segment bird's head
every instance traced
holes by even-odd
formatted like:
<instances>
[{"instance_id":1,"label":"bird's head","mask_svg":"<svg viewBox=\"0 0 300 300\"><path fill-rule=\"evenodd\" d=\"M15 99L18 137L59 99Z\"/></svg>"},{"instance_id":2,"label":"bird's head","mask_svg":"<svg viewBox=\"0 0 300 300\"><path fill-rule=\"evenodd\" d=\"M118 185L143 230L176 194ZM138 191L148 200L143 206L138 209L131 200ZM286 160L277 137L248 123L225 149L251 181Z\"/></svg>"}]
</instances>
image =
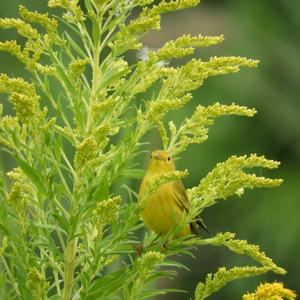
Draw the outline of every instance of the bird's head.
<instances>
[{"instance_id":1,"label":"bird's head","mask_svg":"<svg viewBox=\"0 0 300 300\"><path fill-rule=\"evenodd\" d=\"M167 151L163 150L156 150L152 152L148 165L147 171L153 173L167 173L175 170L175 164L171 156Z\"/></svg>"}]
</instances>

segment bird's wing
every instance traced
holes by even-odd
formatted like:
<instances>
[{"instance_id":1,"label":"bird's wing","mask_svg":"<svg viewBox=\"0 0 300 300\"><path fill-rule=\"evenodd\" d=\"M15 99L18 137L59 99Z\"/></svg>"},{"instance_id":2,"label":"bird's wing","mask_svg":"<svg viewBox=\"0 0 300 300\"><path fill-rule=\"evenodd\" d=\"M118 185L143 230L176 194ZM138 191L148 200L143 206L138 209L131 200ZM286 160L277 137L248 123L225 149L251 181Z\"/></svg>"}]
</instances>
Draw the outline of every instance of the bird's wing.
<instances>
[{"instance_id":1,"label":"bird's wing","mask_svg":"<svg viewBox=\"0 0 300 300\"><path fill-rule=\"evenodd\" d=\"M176 205L180 208L181 211L185 211L188 212L189 210L190 205L186 192L185 188L182 182L181 181L177 181L173 183L175 197L175 201ZM206 226L203 221L200 217L200 215L198 215L196 220L194 221L196 222L191 222L190 225L192 233L197 234L199 234L199 226L207 232L209 232Z\"/></svg>"},{"instance_id":2,"label":"bird's wing","mask_svg":"<svg viewBox=\"0 0 300 300\"><path fill-rule=\"evenodd\" d=\"M180 181L175 181L177 182L173 182L173 188L175 201L176 205L180 208L180 210L188 212L190 204L189 205L189 201L187 197L185 188L182 182Z\"/></svg>"}]
</instances>

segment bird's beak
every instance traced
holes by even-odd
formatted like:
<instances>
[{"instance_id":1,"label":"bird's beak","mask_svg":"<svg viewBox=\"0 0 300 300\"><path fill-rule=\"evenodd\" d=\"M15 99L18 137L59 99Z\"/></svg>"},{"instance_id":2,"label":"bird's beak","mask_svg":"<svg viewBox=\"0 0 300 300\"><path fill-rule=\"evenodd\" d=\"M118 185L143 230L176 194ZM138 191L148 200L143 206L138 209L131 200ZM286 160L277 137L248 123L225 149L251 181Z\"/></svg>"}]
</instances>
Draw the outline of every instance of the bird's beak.
<instances>
[{"instance_id":1,"label":"bird's beak","mask_svg":"<svg viewBox=\"0 0 300 300\"><path fill-rule=\"evenodd\" d=\"M156 154L155 157L157 160L161 160L161 156L158 154Z\"/></svg>"}]
</instances>

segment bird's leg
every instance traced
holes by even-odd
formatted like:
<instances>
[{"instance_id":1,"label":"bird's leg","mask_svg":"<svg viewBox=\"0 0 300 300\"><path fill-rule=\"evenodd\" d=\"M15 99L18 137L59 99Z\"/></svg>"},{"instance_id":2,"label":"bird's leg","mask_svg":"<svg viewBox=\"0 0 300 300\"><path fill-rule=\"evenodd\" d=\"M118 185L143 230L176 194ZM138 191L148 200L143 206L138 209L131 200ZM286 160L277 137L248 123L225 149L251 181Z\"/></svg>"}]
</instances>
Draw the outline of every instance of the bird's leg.
<instances>
[{"instance_id":1,"label":"bird's leg","mask_svg":"<svg viewBox=\"0 0 300 300\"><path fill-rule=\"evenodd\" d=\"M139 258L142 254L144 247L143 243L135 243L137 244L133 244L133 248L135 249L136 253L136 254Z\"/></svg>"},{"instance_id":2,"label":"bird's leg","mask_svg":"<svg viewBox=\"0 0 300 300\"><path fill-rule=\"evenodd\" d=\"M168 250L168 241L164 242L161 246L161 252L164 252Z\"/></svg>"},{"instance_id":3,"label":"bird's leg","mask_svg":"<svg viewBox=\"0 0 300 300\"><path fill-rule=\"evenodd\" d=\"M133 244L133 248L135 249L136 253L136 254L138 257L141 256L144 249L144 248L148 247L147 248L153 247L156 244L158 240L162 235L161 233L157 235L149 245L145 246L144 245L143 243L139 243Z\"/></svg>"}]
</instances>

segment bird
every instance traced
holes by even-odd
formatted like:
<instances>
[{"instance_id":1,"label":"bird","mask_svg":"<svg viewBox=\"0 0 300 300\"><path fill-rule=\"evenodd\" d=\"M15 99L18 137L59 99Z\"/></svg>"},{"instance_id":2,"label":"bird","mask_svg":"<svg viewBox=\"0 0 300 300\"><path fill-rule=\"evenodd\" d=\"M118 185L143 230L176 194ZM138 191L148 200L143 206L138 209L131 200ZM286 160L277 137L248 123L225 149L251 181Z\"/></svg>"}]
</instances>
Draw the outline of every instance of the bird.
<instances>
[{"instance_id":1,"label":"bird","mask_svg":"<svg viewBox=\"0 0 300 300\"><path fill-rule=\"evenodd\" d=\"M149 228L158 235L164 235L181 223L184 217L189 212L190 205L184 185L180 180L177 180L160 185L155 192L145 199L145 201L142 206L142 218L147 227ZM165 150L154 150L151 154L146 173L141 183L139 194L139 198L141 202L152 180L157 176L171 172L176 170L174 161L169 152ZM207 228L200 217L194 221L184 226L179 233L176 234L176 237L183 237L191 234L200 235L200 228L201 228L208 232Z\"/></svg>"}]
</instances>

